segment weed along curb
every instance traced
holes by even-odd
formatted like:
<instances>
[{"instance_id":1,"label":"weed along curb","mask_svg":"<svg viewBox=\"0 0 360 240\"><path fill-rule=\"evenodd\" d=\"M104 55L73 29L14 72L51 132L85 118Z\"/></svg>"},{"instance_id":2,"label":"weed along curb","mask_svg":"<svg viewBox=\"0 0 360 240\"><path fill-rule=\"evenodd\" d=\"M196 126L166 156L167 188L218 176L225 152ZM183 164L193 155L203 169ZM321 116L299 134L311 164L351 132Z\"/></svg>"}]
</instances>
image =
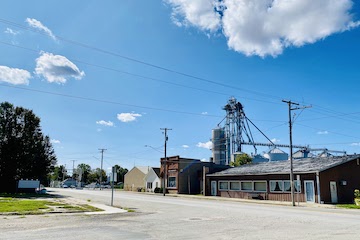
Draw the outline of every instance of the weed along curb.
<instances>
[{"instance_id":1,"label":"weed along curb","mask_svg":"<svg viewBox=\"0 0 360 240\"><path fill-rule=\"evenodd\" d=\"M39 199L27 198L5 197L0 197L0 215L34 215L56 213L73 213L90 212L94 212L103 211L103 209L92 206L88 204L77 204L66 201L61 200L52 198L45 198Z\"/></svg>"},{"instance_id":2,"label":"weed along curb","mask_svg":"<svg viewBox=\"0 0 360 240\"><path fill-rule=\"evenodd\" d=\"M69 198L63 198L59 199L50 195L35 196L31 195L7 195L0 198L0 215L30 215L53 214L68 214L72 213L95 214L108 214L121 213L132 212L131 210L108 206L103 204L97 203L92 203L91 200L81 201L77 199Z\"/></svg>"}]
</instances>

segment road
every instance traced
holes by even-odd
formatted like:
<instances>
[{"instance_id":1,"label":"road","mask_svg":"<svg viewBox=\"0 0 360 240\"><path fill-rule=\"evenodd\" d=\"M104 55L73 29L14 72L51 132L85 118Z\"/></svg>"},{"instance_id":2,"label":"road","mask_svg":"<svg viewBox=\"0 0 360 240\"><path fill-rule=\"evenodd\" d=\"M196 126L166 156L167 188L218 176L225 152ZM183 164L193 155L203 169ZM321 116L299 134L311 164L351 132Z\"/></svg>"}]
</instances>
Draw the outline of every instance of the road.
<instances>
[{"instance_id":1,"label":"road","mask_svg":"<svg viewBox=\"0 0 360 240\"><path fill-rule=\"evenodd\" d=\"M278 239L357 239L360 235L360 210L348 210L302 207L279 206L264 204L237 202L208 199L197 199L146 194L145 193L115 192L114 205L135 210L134 212L106 215L55 215L18 217L20 216L0 217L0 239ZM53 193L97 203L110 204L111 190L91 190L57 189Z\"/></svg>"}]
</instances>

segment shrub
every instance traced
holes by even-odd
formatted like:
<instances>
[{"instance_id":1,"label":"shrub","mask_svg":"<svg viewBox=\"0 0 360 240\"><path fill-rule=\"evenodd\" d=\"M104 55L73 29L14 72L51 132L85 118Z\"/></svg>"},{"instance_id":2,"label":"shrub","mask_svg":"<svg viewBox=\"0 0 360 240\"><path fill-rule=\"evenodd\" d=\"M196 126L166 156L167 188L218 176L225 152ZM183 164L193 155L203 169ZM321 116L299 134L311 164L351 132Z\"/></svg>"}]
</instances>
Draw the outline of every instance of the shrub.
<instances>
[{"instance_id":1,"label":"shrub","mask_svg":"<svg viewBox=\"0 0 360 240\"><path fill-rule=\"evenodd\" d=\"M360 190L359 189L355 189L354 194L355 198L360 199Z\"/></svg>"}]
</instances>

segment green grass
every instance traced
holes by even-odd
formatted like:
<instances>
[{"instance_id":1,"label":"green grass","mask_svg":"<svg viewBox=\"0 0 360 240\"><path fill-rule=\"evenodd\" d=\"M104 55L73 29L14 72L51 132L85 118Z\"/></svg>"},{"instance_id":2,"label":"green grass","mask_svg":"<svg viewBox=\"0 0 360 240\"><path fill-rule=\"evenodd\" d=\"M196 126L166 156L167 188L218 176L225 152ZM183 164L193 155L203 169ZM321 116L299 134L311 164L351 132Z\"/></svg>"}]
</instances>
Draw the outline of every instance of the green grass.
<instances>
[{"instance_id":1,"label":"green grass","mask_svg":"<svg viewBox=\"0 0 360 240\"><path fill-rule=\"evenodd\" d=\"M82 205L73 205L60 202L56 201L39 200L33 199L22 199L7 197L3 198L0 198L0 213L11 214L19 214L23 215L28 214L43 214L47 212L60 212L55 209L62 209L67 210L64 212L74 212L97 211L101 211L101 209L96 208L86 204Z\"/></svg>"},{"instance_id":2,"label":"green grass","mask_svg":"<svg viewBox=\"0 0 360 240\"><path fill-rule=\"evenodd\" d=\"M0 211L1 212L7 213L11 212L15 212L24 213L29 212L38 211L46 209L49 209L49 201L37 200L21 200L5 198L5 200L1 198Z\"/></svg>"},{"instance_id":3,"label":"green grass","mask_svg":"<svg viewBox=\"0 0 360 240\"><path fill-rule=\"evenodd\" d=\"M336 205L336 207L348 209L360 209L360 206L359 206L355 204L340 204Z\"/></svg>"}]
</instances>

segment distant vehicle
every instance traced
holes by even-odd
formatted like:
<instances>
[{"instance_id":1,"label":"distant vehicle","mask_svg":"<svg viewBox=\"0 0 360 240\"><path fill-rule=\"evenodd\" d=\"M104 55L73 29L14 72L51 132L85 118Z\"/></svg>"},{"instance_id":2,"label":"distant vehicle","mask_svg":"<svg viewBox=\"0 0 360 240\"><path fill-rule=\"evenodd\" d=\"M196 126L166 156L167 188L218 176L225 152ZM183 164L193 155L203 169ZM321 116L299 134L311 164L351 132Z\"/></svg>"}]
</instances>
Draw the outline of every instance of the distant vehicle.
<instances>
[{"instance_id":1,"label":"distant vehicle","mask_svg":"<svg viewBox=\"0 0 360 240\"><path fill-rule=\"evenodd\" d=\"M70 186L66 185L61 186L64 188L68 188Z\"/></svg>"}]
</instances>

